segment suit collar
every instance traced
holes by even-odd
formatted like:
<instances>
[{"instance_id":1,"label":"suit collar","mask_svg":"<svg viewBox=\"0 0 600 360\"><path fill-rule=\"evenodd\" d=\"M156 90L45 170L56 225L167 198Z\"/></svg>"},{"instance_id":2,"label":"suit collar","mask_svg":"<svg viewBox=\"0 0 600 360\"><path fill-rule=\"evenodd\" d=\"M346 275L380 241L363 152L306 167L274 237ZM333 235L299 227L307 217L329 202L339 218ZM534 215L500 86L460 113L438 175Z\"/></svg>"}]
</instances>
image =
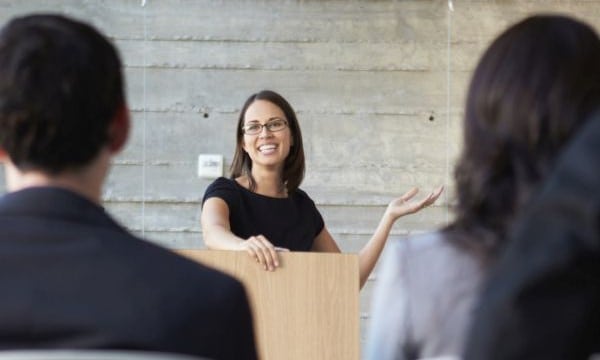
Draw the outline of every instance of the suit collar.
<instances>
[{"instance_id":1,"label":"suit collar","mask_svg":"<svg viewBox=\"0 0 600 360\"><path fill-rule=\"evenodd\" d=\"M26 216L50 218L57 218L77 222L82 222L107 227L116 227L126 231L108 215L103 207L96 204L84 197L72 191L63 188L53 187L33 187L9 193L0 198L0 216Z\"/></svg>"}]
</instances>

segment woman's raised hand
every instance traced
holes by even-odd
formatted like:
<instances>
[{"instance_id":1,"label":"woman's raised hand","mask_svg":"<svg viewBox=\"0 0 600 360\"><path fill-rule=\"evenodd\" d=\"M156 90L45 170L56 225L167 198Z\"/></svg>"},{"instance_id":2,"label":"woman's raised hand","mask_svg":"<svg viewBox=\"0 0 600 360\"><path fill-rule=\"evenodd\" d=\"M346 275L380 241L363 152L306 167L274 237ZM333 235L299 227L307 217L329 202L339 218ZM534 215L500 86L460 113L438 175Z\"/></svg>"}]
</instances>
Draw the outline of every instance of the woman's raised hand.
<instances>
[{"instance_id":1,"label":"woman's raised hand","mask_svg":"<svg viewBox=\"0 0 600 360\"><path fill-rule=\"evenodd\" d=\"M443 186L441 186L430 193L424 198L420 200L413 200L414 196L418 193L419 189L415 187L410 190L398 198L390 202L385 212L394 219L394 220L402 216L415 213L435 202L441 194L443 190Z\"/></svg>"},{"instance_id":2,"label":"woman's raised hand","mask_svg":"<svg viewBox=\"0 0 600 360\"><path fill-rule=\"evenodd\" d=\"M245 251L259 263L266 270L273 271L279 266L278 251L289 251L288 249L276 247L263 236L261 234L256 236L252 236L246 240L240 243L239 251Z\"/></svg>"}]
</instances>

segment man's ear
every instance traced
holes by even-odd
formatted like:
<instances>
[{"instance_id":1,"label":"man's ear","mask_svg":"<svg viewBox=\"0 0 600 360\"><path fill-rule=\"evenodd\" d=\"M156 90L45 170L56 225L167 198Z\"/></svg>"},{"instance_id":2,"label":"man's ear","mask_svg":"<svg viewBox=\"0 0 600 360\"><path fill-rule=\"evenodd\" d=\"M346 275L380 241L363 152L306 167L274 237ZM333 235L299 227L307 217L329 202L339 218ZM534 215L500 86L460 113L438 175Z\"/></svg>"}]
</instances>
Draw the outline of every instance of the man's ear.
<instances>
[{"instance_id":1,"label":"man's ear","mask_svg":"<svg viewBox=\"0 0 600 360\"><path fill-rule=\"evenodd\" d=\"M124 103L119 106L113 117L109 126L108 133L109 138L108 140L109 144L109 148L112 153L117 153L121 151L125 145L127 141L129 135L130 127L130 117L129 110Z\"/></svg>"}]
</instances>

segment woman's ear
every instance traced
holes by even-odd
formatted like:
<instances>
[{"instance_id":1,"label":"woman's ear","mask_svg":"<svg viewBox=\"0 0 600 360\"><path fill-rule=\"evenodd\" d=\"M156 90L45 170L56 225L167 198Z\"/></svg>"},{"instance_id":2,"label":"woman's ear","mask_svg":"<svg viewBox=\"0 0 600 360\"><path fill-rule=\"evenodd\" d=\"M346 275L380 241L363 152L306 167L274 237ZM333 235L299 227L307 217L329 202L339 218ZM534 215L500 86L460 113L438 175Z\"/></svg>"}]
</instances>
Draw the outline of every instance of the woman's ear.
<instances>
[{"instance_id":1,"label":"woman's ear","mask_svg":"<svg viewBox=\"0 0 600 360\"><path fill-rule=\"evenodd\" d=\"M130 127L130 117L129 110L125 104L121 104L118 108L113 117L109 126L108 140L109 144L109 148L112 153L117 153L121 151L124 147L127 141L129 135Z\"/></svg>"}]
</instances>

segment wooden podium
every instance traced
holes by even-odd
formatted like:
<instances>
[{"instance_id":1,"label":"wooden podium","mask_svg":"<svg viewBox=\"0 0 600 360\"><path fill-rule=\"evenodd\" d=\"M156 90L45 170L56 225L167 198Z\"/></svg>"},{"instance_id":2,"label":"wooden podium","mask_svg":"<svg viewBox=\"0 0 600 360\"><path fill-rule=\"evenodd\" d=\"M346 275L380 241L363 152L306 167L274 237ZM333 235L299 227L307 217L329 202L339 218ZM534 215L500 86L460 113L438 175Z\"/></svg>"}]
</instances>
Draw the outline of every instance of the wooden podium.
<instances>
[{"instance_id":1,"label":"wooden podium","mask_svg":"<svg viewBox=\"0 0 600 360\"><path fill-rule=\"evenodd\" d=\"M280 267L273 272L264 271L246 252L205 250L177 250L183 255L232 275L241 281L246 288L253 312L259 355L262 360L297 359L331 359L358 360L360 356L359 341L359 288L358 257L352 254L309 253L298 252L280 253Z\"/></svg>"}]
</instances>

